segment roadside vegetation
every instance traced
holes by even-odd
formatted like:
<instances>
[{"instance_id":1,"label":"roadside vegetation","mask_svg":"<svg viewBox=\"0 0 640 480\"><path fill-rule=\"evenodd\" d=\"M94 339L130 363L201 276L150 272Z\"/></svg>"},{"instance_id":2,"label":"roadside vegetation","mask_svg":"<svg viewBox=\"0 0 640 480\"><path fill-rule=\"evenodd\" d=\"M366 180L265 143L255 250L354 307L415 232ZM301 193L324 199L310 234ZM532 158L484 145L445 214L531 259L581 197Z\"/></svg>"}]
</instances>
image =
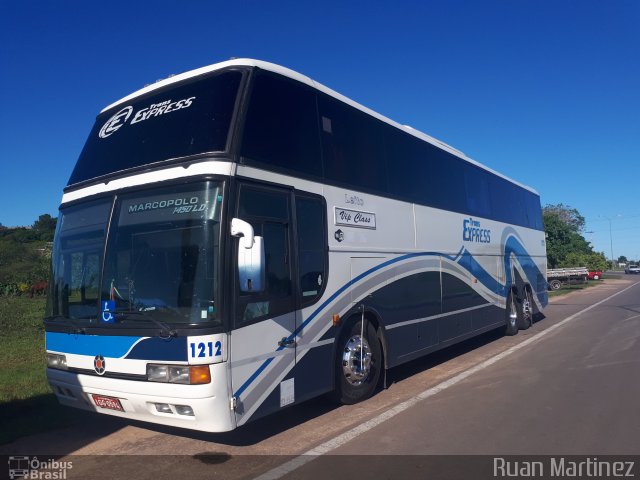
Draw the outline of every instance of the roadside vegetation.
<instances>
[{"instance_id":1,"label":"roadside vegetation","mask_svg":"<svg viewBox=\"0 0 640 480\"><path fill-rule=\"evenodd\" d=\"M42 215L31 227L9 228L0 226L0 366L0 425L0 444L9 442L21 436L69 424L81 417L58 404L48 385L45 372L46 362L44 343L44 330L42 321L45 313L46 298L43 291L36 292L31 299L31 286L48 281L51 246L57 220L48 215Z\"/></svg>"},{"instance_id":2,"label":"roadside vegetation","mask_svg":"<svg viewBox=\"0 0 640 480\"><path fill-rule=\"evenodd\" d=\"M79 422L86 414L82 412L75 412L68 408L59 405L46 380L46 359L45 355L43 319L46 300L42 297L30 298L24 295L0 297L0 374L0 444L6 443L22 436Z\"/></svg>"},{"instance_id":3,"label":"roadside vegetation","mask_svg":"<svg viewBox=\"0 0 640 480\"><path fill-rule=\"evenodd\" d=\"M48 280L51 246L56 225L56 219L45 213L39 217L31 227L8 228L0 225L0 296L16 296L30 294L30 290L33 285Z\"/></svg>"},{"instance_id":4,"label":"roadside vegetation","mask_svg":"<svg viewBox=\"0 0 640 480\"><path fill-rule=\"evenodd\" d=\"M604 253L594 251L593 246L583 237L585 222L585 218L574 208L561 204L547 205L543 208L543 221L547 237L546 241L548 268L560 268L585 267L590 270L605 270L609 265Z\"/></svg>"}]
</instances>

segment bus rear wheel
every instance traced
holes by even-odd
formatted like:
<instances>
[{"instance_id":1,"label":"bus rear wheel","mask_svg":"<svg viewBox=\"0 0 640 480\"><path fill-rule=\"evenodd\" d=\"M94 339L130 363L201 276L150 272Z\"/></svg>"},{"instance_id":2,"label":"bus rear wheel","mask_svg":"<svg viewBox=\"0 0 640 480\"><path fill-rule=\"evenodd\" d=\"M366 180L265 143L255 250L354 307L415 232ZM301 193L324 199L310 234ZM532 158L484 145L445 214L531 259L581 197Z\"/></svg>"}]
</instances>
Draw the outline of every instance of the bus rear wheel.
<instances>
[{"instance_id":1,"label":"bus rear wheel","mask_svg":"<svg viewBox=\"0 0 640 480\"><path fill-rule=\"evenodd\" d=\"M526 286L523 291L523 297L517 305L518 313L518 328L522 330L526 330L532 325L533 321L533 302L532 298L531 293Z\"/></svg>"},{"instance_id":2,"label":"bus rear wheel","mask_svg":"<svg viewBox=\"0 0 640 480\"><path fill-rule=\"evenodd\" d=\"M365 319L364 330L361 321L353 322L344 329L339 341L336 359L336 390L335 395L338 401L344 404L355 404L370 397L374 392L380 378L382 363L382 350L373 325Z\"/></svg>"},{"instance_id":3,"label":"bus rear wheel","mask_svg":"<svg viewBox=\"0 0 640 480\"><path fill-rule=\"evenodd\" d=\"M517 308L514 293L510 292L507 298L506 309L506 318L505 335L510 336L516 335L518 332L518 326L517 322L518 316Z\"/></svg>"}]
</instances>

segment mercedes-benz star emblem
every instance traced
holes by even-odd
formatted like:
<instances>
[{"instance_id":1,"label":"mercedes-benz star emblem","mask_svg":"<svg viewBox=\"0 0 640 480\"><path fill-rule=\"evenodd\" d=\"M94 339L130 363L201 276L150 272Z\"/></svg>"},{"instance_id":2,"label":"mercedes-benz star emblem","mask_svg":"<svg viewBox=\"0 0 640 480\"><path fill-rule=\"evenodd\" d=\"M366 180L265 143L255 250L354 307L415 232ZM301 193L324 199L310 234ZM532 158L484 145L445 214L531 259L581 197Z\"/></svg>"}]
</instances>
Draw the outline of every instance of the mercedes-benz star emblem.
<instances>
[{"instance_id":1,"label":"mercedes-benz star emblem","mask_svg":"<svg viewBox=\"0 0 640 480\"><path fill-rule=\"evenodd\" d=\"M94 359L94 368L97 374L102 376L105 372L106 365L104 357L101 355L97 355Z\"/></svg>"}]
</instances>

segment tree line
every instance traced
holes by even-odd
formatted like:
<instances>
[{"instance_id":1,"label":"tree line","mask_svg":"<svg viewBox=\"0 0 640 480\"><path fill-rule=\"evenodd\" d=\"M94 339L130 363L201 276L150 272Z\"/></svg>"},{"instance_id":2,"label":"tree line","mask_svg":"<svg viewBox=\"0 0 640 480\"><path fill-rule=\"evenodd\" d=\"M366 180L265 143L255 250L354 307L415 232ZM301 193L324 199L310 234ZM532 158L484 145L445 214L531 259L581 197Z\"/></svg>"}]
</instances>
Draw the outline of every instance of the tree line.
<instances>
[{"instance_id":1,"label":"tree line","mask_svg":"<svg viewBox=\"0 0 640 480\"><path fill-rule=\"evenodd\" d=\"M586 267L591 270L604 270L609 266L604 253L594 251L593 246L584 238L583 234L585 223L585 219L575 208L562 204L546 205L543 209L543 219L546 236L547 258L548 268Z\"/></svg>"},{"instance_id":2,"label":"tree line","mask_svg":"<svg viewBox=\"0 0 640 480\"><path fill-rule=\"evenodd\" d=\"M0 295L16 295L29 293L31 288L34 284L48 280L50 272L51 247L56 226L57 219L48 214L43 214L29 227L19 227L11 228L0 225Z\"/></svg>"}]
</instances>

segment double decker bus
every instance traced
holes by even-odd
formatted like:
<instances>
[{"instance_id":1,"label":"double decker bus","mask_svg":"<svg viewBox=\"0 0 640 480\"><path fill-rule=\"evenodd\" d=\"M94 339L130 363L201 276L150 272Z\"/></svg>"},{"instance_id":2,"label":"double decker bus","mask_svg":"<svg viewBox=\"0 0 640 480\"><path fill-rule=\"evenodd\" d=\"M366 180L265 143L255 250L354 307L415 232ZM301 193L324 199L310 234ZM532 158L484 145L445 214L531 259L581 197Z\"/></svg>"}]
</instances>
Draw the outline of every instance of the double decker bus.
<instances>
[{"instance_id":1,"label":"double decker bus","mask_svg":"<svg viewBox=\"0 0 640 480\"><path fill-rule=\"evenodd\" d=\"M105 108L98 116L63 193L52 255L52 279L45 323L49 383L62 404L127 418L210 432L229 431L249 421L331 391L342 403L353 404L372 395L390 368L495 328L511 336L533 324L533 315L547 304L545 239L538 193L466 157L463 153L431 137L382 116L292 70L257 60L235 59L168 78L140 90Z\"/></svg>"}]
</instances>

